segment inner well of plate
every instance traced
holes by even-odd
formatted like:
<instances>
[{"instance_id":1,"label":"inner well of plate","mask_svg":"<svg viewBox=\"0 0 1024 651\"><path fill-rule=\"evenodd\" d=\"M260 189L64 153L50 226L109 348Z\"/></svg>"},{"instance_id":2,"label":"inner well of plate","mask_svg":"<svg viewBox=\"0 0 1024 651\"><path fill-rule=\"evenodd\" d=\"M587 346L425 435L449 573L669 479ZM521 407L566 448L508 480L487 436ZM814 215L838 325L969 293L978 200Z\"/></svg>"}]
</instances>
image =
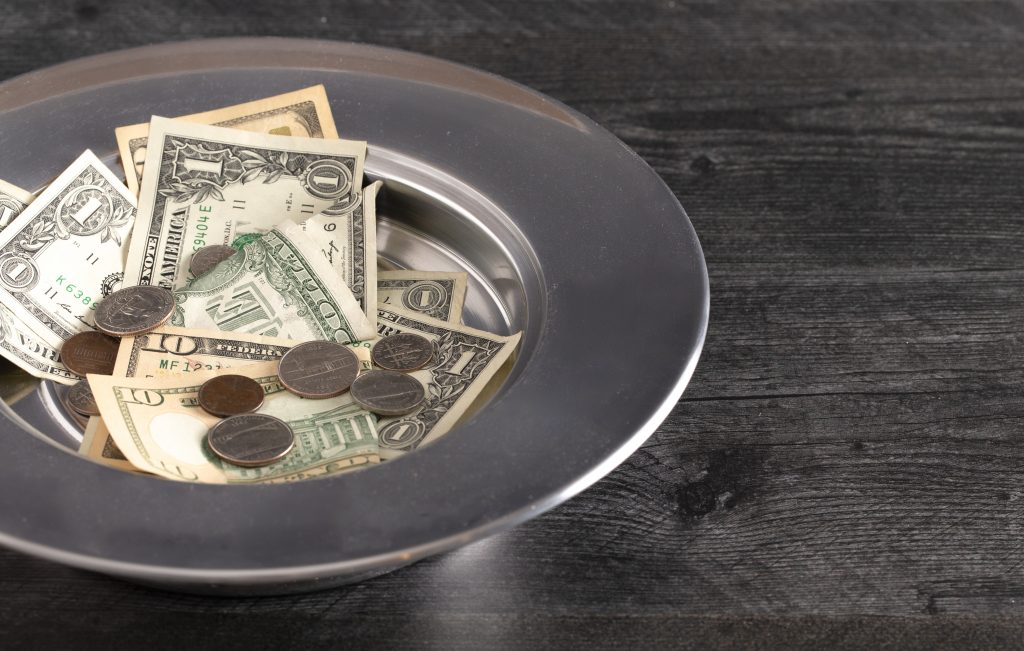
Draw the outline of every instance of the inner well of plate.
<instances>
[{"instance_id":1,"label":"inner well of plate","mask_svg":"<svg viewBox=\"0 0 1024 651\"><path fill-rule=\"evenodd\" d=\"M467 326L504 335L523 330L524 337L516 356L519 362L528 357L536 341L530 335L539 331L543 291L538 266L527 241L519 234L508 215L473 188L421 161L411 159L398 152L372 147L364 168L369 181L384 180L384 191L377 197L379 268L433 271L466 271L470 275L462 319ZM66 387L50 382L26 383L23 373L0 373L0 394L16 414L41 436L66 448L77 451L86 421L63 404ZM114 170L120 169L115 152L102 158ZM515 363L503 386L515 378L523 363ZM501 393L500 386L489 398Z\"/></svg>"}]
</instances>

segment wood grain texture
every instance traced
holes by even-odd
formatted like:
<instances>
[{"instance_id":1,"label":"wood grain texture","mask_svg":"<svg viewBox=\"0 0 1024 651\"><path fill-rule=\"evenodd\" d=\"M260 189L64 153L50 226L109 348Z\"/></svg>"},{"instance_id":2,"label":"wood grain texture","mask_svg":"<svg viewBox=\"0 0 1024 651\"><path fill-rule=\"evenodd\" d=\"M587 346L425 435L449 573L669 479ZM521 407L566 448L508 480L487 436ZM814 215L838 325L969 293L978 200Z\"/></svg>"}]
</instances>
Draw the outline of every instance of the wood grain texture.
<instances>
[{"instance_id":1,"label":"wood grain texture","mask_svg":"<svg viewBox=\"0 0 1024 651\"><path fill-rule=\"evenodd\" d=\"M403 648L747 646L754 648L1020 648L1024 624L1024 421L1022 344L1024 255L1024 5L986 1L708 2L391 2L25 2L6 2L0 28L0 79L78 56L139 44L196 37L267 34L362 41L428 53L495 72L550 94L607 126L655 168L685 205L704 246L711 276L712 320L701 365L679 406L646 445L611 475L561 507L509 532L363 584L306 596L258 599L205 599L153 591L0 551L0 625L25 647L120 640L128 646L247 648L254 639L286 649L342 643Z\"/></svg>"}]
</instances>

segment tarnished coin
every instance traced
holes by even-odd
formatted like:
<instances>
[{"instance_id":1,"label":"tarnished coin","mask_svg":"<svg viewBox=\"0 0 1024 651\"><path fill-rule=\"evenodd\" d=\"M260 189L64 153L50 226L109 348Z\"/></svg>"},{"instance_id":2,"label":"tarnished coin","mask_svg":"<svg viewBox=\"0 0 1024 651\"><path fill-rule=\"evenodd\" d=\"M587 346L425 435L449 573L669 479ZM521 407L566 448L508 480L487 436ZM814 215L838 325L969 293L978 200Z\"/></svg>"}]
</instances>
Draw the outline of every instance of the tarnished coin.
<instances>
[{"instance_id":1,"label":"tarnished coin","mask_svg":"<svg viewBox=\"0 0 1024 651\"><path fill-rule=\"evenodd\" d=\"M198 402L205 411L215 416L224 417L253 412L262 405L265 395L263 388L257 381L245 376L234 374L228 374L215 377L208 380L202 385L198 393Z\"/></svg>"},{"instance_id":2,"label":"tarnished coin","mask_svg":"<svg viewBox=\"0 0 1024 651\"><path fill-rule=\"evenodd\" d=\"M398 371L413 371L423 367L431 360L433 349L431 342L422 336L410 333L397 333L383 338L375 344L371 352L371 358L374 364L384 369Z\"/></svg>"},{"instance_id":3,"label":"tarnished coin","mask_svg":"<svg viewBox=\"0 0 1024 651\"><path fill-rule=\"evenodd\" d=\"M383 416L398 416L410 413L419 407L425 399L425 391L422 383L412 376L398 371L382 370L370 370L357 377L351 387L351 395L353 400L364 409Z\"/></svg>"},{"instance_id":4,"label":"tarnished coin","mask_svg":"<svg viewBox=\"0 0 1024 651\"><path fill-rule=\"evenodd\" d=\"M95 321L97 329L115 336L133 336L153 330L166 322L171 316L174 306L174 298L171 291L159 286L133 286L118 290L102 300L96 310Z\"/></svg>"},{"instance_id":5,"label":"tarnished coin","mask_svg":"<svg viewBox=\"0 0 1024 651\"><path fill-rule=\"evenodd\" d=\"M99 332L93 331L86 331L74 335L63 344L60 350L60 361L75 374L83 376L90 373L109 375L113 373L119 345L119 340Z\"/></svg>"},{"instance_id":6,"label":"tarnished coin","mask_svg":"<svg viewBox=\"0 0 1024 651\"><path fill-rule=\"evenodd\" d=\"M199 277L211 271L216 265L238 253L238 250L230 246L224 245L212 245L201 248L192 255L189 268L194 277Z\"/></svg>"},{"instance_id":7,"label":"tarnished coin","mask_svg":"<svg viewBox=\"0 0 1024 651\"><path fill-rule=\"evenodd\" d=\"M306 398L323 399L339 395L348 389L358 374L360 365L357 356L349 347L336 342L312 341L296 345L284 354L280 361L278 374L281 382L286 388L296 394Z\"/></svg>"},{"instance_id":8,"label":"tarnished coin","mask_svg":"<svg viewBox=\"0 0 1024 651\"><path fill-rule=\"evenodd\" d=\"M243 414L229 417L215 425L207 434L207 444L211 451L226 462L236 465L250 467L268 465L281 459L293 448L295 439L293 431L287 423L275 417L263 414Z\"/></svg>"},{"instance_id":9,"label":"tarnished coin","mask_svg":"<svg viewBox=\"0 0 1024 651\"><path fill-rule=\"evenodd\" d=\"M100 414L99 410L88 382L87 380L81 380L70 388L66 395L67 404L75 411L86 416L95 416Z\"/></svg>"}]
</instances>

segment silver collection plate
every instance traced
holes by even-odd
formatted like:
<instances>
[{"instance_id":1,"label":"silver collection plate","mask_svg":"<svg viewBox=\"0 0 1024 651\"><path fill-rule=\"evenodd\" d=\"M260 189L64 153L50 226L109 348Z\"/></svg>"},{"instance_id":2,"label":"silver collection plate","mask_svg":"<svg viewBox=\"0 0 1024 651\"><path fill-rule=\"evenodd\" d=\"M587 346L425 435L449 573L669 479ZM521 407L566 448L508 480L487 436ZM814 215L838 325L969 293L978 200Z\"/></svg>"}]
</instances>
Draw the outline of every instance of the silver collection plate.
<instances>
[{"instance_id":1,"label":"silver collection plate","mask_svg":"<svg viewBox=\"0 0 1024 651\"><path fill-rule=\"evenodd\" d=\"M168 589L219 594L281 594L363 580L511 527L561 503L605 475L637 449L674 407L696 366L708 323L709 289L703 254L691 224L671 191L637 155L586 117L539 93L493 75L425 56L369 46L322 41L265 38L212 40L153 46L88 57L0 83L0 178L35 191L88 147L118 170L113 128L161 115L186 114L324 83L342 137L369 141L366 175L386 182L378 207L380 254L388 267L470 272L464 319L470 326L503 334L523 330L523 340L509 377L476 415L436 443L381 466L320 480L269 486L194 485L116 471L75 455L84 421L61 404L65 388L45 383L2 393L24 395L10 407L0 402L0 544L40 557Z\"/></svg>"}]
</instances>

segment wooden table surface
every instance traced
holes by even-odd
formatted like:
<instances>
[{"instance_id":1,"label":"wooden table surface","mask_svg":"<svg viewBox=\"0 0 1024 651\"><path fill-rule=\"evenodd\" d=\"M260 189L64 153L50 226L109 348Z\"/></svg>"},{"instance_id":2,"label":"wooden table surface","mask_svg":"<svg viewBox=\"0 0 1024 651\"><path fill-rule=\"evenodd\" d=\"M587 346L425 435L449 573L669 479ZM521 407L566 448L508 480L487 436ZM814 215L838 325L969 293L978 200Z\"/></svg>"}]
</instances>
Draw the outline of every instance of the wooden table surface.
<instances>
[{"instance_id":1,"label":"wooden table surface","mask_svg":"<svg viewBox=\"0 0 1024 651\"><path fill-rule=\"evenodd\" d=\"M472 649L562 647L1010 648L1024 639L1024 419L1022 342L1024 315L1024 6L1001 2L572 1L330 2L46 2L5 2L0 23L0 78L101 51L161 41L232 35L280 35L370 42L435 55L503 75L549 94L607 126L659 172L685 206L704 246L713 290L710 329L700 365L680 404L652 438L617 470L565 505L506 533L359 585L291 598L214 599L157 592L6 551L0 552L0 624L5 648L62 648L112 642L123 648L303 649L331 645Z\"/></svg>"}]
</instances>

